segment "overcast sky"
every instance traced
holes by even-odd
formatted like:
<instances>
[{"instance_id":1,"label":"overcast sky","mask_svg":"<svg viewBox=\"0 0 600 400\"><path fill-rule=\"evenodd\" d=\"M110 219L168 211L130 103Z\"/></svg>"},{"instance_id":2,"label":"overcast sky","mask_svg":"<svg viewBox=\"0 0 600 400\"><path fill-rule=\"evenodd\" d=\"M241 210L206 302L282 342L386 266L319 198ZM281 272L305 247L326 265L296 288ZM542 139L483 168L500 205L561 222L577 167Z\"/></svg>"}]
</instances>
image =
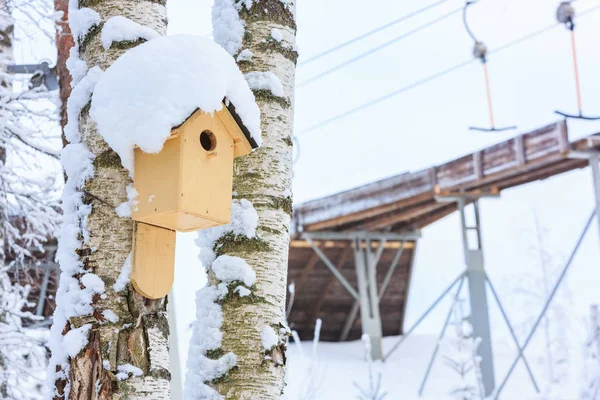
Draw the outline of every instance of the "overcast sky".
<instances>
[{"instance_id":1,"label":"overcast sky","mask_svg":"<svg viewBox=\"0 0 600 400\"><path fill-rule=\"evenodd\" d=\"M479 133L468 131L468 125L488 125L481 65L477 62L441 78L318 129L298 135L301 151L295 170L294 195L296 203L305 201L406 171L415 171L435 165L557 120L554 109L576 111L569 37L565 27L559 26L546 33L490 57L489 65L497 125L518 125L518 131L503 133ZM556 255L555 262L558 266L568 256L593 206L590 170L585 169L502 192L501 199L482 200L482 220L486 267L513 318L522 319L517 306L511 306L512 293L522 275L539 269L531 253L534 209L541 223L548 231L548 246ZM461 13L321 79L296 90L295 123L297 132L470 58L472 43L462 26ZM427 4L420 1L298 0L298 42L300 61ZM412 323L463 268L458 219L452 216L424 230L419 246L409 301L407 327ZM476 35L492 49L554 23L557 2L545 0L482 0L469 12L469 20ZM600 59L597 48L600 31L600 13L600 9L576 20L584 109L590 114L600 115ZM567 282L573 309L583 316L592 300L597 302L598 270L600 262L597 227L593 225L570 271ZM312 63L299 66L297 74L298 83L452 10L464 3L455 0ZM181 339L186 336L182 330L193 318L193 292L203 284L202 272L192 242L194 234L179 235L175 289ZM169 0L170 32L210 35L210 1ZM600 123L569 121L570 139L600 131ZM438 333L448 305L443 306L419 328L421 333ZM494 340L501 340L507 334L493 305ZM579 13L598 5L600 1L578 0L575 4Z\"/></svg>"}]
</instances>

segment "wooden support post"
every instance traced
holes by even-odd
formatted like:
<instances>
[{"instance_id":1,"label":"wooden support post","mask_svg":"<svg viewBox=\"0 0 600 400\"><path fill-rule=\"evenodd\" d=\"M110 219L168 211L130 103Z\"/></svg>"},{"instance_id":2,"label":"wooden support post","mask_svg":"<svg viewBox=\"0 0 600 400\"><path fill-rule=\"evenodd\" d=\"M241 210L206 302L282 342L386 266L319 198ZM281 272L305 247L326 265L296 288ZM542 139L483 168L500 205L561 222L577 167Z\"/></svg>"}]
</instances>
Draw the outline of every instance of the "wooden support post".
<instances>
[{"instance_id":1,"label":"wooden support post","mask_svg":"<svg viewBox=\"0 0 600 400\"><path fill-rule=\"evenodd\" d=\"M482 158L482 152L480 151L476 151L478 152L473 153L473 159L474 173L477 179L482 179L484 176Z\"/></svg>"},{"instance_id":2,"label":"wooden support post","mask_svg":"<svg viewBox=\"0 0 600 400\"><path fill-rule=\"evenodd\" d=\"M308 327L314 321L315 321L321 308L327 296L337 281L337 278L333 275L328 278L328 279L321 293L315 302L315 304L307 320ZM336 268L340 274L349 255L352 254L350 245L343 249L341 254L336 263L337 267Z\"/></svg>"},{"instance_id":3,"label":"wooden support post","mask_svg":"<svg viewBox=\"0 0 600 400\"><path fill-rule=\"evenodd\" d=\"M568 135L568 129L567 124L565 119L558 124L558 133L557 131L558 136L557 138L558 142L559 150L562 154L566 154L569 151L570 147Z\"/></svg>"},{"instance_id":4,"label":"wooden support post","mask_svg":"<svg viewBox=\"0 0 600 400\"><path fill-rule=\"evenodd\" d=\"M309 276L320 259L318 253L313 253L311 257L303 269L299 277L298 282L295 282L295 292L300 293ZM318 246L321 244L315 244Z\"/></svg>"},{"instance_id":5,"label":"wooden support post","mask_svg":"<svg viewBox=\"0 0 600 400\"><path fill-rule=\"evenodd\" d=\"M518 166L524 165L526 162L526 157L524 145L523 135L519 135L514 138L514 147L516 162Z\"/></svg>"},{"instance_id":6,"label":"wooden support post","mask_svg":"<svg viewBox=\"0 0 600 400\"><path fill-rule=\"evenodd\" d=\"M132 261L132 269L130 279L133 286L137 292L150 299L158 299L166 296L171 289L173 283L174 277L176 231L139 222L134 222Z\"/></svg>"}]
</instances>

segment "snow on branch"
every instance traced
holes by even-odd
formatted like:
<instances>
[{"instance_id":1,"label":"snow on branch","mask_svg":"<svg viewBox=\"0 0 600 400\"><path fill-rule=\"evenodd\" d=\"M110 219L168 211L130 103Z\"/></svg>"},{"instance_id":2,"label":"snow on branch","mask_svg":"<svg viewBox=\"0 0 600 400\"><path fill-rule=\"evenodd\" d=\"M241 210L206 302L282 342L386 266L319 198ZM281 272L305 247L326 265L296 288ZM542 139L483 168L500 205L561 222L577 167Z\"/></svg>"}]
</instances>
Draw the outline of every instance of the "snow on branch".
<instances>
[{"instance_id":1,"label":"snow on branch","mask_svg":"<svg viewBox=\"0 0 600 400\"><path fill-rule=\"evenodd\" d=\"M231 100L243 122L257 143L261 143L260 114L253 95L233 58L217 44L208 39L187 35L176 35L156 38L127 51L106 70L94 90L90 114L97 125L99 132L112 149L118 153L124 166L133 174L133 152L135 146L148 153L156 153L161 150L173 127L181 124L197 109L210 113L221 110L223 99Z\"/></svg>"}]
</instances>

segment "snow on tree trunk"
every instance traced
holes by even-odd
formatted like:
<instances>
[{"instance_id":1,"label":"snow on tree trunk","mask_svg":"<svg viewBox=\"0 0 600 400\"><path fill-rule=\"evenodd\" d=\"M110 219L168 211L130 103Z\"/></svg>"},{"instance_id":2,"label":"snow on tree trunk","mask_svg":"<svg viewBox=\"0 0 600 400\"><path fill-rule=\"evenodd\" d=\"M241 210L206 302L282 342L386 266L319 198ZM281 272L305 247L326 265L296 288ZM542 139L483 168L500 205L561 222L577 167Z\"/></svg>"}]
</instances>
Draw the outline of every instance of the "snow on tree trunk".
<instances>
[{"instance_id":1,"label":"snow on tree trunk","mask_svg":"<svg viewBox=\"0 0 600 400\"><path fill-rule=\"evenodd\" d=\"M170 399L169 388L168 325L166 315L166 299L146 300L134 291L128 283L128 267L133 227L131 219L118 217L115 208L128 200L126 188L131 181L118 156L102 139L89 115L89 102L93 88L99 77L124 51L142 42L141 38L112 43L108 49L102 46L101 35L106 21L111 17L122 16L162 34L166 32L167 14L164 0L112 0L78 1L70 0L69 21L76 44L67 63L72 77L72 91L68 105L69 119L65 135L71 143L63 150L62 161L69 178L63 195L64 221L59 243L58 257L62 270L50 342L52 352L47 383L50 399Z\"/></svg>"},{"instance_id":2,"label":"snow on tree trunk","mask_svg":"<svg viewBox=\"0 0 600 400\"><path fill-rule=\"evenodd\" d=\"M286 336L289 332L285 325L285 304L290 225L292 206L291 190L294 82L297 53L295 49L295 5L292 0L266 0L254 1L216 0L213 9L213 26L215 40L237 59L239 65L255 95L261 114L263 137L263 144L256 152L236 160L234 168L234 198L250 200L257 212L259 219L255 238L228 233L217 239L215 246L217 256L226 255L242 258L251 266L257 277L249 296L228 296L221 300L223 322L220 329L223 335L219 354L234 353L238 364L228 372L227 376L207 383L226 398L245 399L279 399L284 389ZM277 333L275 346L269 339L271 331Z\"/></svg>"}]
</instances>

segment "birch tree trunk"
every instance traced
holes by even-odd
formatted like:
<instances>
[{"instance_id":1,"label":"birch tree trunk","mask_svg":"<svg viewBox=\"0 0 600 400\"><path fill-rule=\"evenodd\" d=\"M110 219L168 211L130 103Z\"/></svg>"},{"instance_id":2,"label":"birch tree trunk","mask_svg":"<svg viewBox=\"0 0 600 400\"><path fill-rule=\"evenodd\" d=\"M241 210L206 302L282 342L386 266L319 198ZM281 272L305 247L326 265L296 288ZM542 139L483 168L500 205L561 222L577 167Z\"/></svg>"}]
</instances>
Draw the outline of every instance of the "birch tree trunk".
<instances>
[{"instance_id":1,"label":"birch tree trunk","mask_svg":"<svg viewBox=\"0 0 600 400\"><path fill-rule=\"evenodd\" d=\"M81 290L92 290L91 313L69 317L65 326L52 327L62 331L63 336L78 329L85 334L87 341L77 355L69 355L67 364L58 362L56 366L55 390L53 394L55 399L170 399L169 389L168 328L165 299L147 300L133 291L130 284L120 293L113 287L131 252L132 220L118 216L114 208L127 200L126 188L131 181L118 156L102 139L89 115L89 102L81 111L78 120L80 143L91 155L94 175L85 182L80 192L83 204L79 205L74 213L79 220L78 247L75 251L80 265L71 276L79 281ZM79 0L71 3L79 4L80 10L70 10L70 24L75 36L75 48L68 63L73 77L73 95L84 82L81 75L82 61L87 63L88 77L94 67L107 68L126 50L142 42L142 39L112 43L107 51L101 43L101 33L105 22L111 17L122 16L165 35L167 21L165 0ZM102 290L87 288L91 284L83 278L93 274L100 278L105 286ZM61 287L69 278L68 273L73 267L64 265L61 259ZM141 377L127 372L127 363L142 370ZM91 26L83 32L76 32L87 23ZM61 236L60 246L66 246L67 239ZM60 323L55 312L55 324ZM64 351L55 347L52 352ZM67 300L58 298L63 305Z\"/></svg>"},{"instance_id":2,"label":"birch tree trunk","mask_svg":"<svg viewBox=\"0 0 600 400\"><path fill-rule=\"evenodd\" d=\"M227 379L214 380L208 384L228 399L278 399L283 394L285 370L285 344L289 330L285 324L285 305L290 224L292 209L291 191L294 83L297 54L295 50L295 4L290 0L227 1L217 0L212 14L215 40L235 56L254 93L261 112L263 144L257 151L236 161L234 169L234 199L248 199L257 211L259 218L256 238L245 238L238 235L226 235L217 240L216 254L242 257L256 272L256 283L252 288L252 296L229 296L221 302L223 316L221 349L223 353L234 352L238 365L227 374ZM241 42L234 46L222 35L227 36L227 28L222 25L220 13L228 2L232 7L225 11L236 10L245 29ZM277 344L266 349L261 338L266 327L270 327L277 336Z\"/></svg>"}]
</instances>

